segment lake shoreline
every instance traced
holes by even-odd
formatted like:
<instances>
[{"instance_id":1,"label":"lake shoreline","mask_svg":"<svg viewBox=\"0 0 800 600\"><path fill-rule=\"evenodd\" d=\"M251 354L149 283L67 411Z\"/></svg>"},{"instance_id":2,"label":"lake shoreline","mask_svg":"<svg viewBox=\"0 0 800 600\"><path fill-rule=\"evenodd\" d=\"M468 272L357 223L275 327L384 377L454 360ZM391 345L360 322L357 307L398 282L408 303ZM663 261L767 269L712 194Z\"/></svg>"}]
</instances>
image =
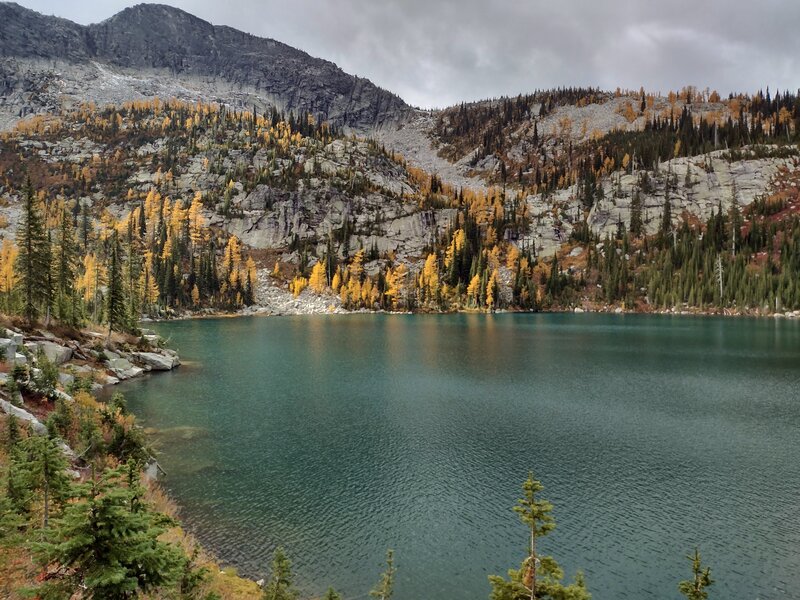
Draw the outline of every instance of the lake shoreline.
<instances>
[{"instance_id":1,"label":"lake shoreline","mask_svg":"<svg viewBox=\"0 0 800 600\"><path fill-rule=\"evenodd\" d=\"M366 310L368 309L351 310L299 312L273 312L265 307L252 306L235 311L219 311L208 309L197 311L189 311L171 316L147 317L140 322L145 323L160 323L190 320L219 319L249 317L325 316L341 316L365 314L402 315L442 315L465 314L600 314L686 316L744 318L800 319L800 310L783 312L741 311L727 309L719 310L668 309L656 310L628 310L617 307L592 308L594 307L552 308L541 310L514 310L504 309L489 311L467 308L449 311L434 311L430 310L408 311Z\"/></svg>"}]
</instances>

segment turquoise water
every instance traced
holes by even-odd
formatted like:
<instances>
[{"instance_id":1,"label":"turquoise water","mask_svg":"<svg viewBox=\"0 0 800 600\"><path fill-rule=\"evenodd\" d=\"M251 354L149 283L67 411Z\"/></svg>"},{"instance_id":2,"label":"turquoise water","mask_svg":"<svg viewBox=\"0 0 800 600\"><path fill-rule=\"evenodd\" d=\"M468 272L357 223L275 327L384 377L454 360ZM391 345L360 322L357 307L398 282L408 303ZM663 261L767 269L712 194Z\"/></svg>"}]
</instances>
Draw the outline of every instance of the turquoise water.
<instances>
[{"instance_id":1,"label":"turquoise water","mask_svg":"<svg viewBox=\"0 0 800 600\"><path fill-rule=\"evenodd\" d=\"M399 569L395 600L488 598L487 576L520 564L527 537L511 508L529 468L545 483L544 496L554 502L558 527L543 545L571 573L583 568L595 600L678 598L676 583L690 573L686 555L698 544L717 581L711 598L773 599L800 598L800 323L771 320L589 315L329 316L201 320L156 325L187 363L174 373L155 376L122 387L141 422L154 429L168 488L183 508L183 516L205 544L246 575L263 577L275 546L282 545L293 560L299 585L310 595L333 585L349 598L362 597L377 580L386 548L394 548Z\"/></svg>"}]
</instances>

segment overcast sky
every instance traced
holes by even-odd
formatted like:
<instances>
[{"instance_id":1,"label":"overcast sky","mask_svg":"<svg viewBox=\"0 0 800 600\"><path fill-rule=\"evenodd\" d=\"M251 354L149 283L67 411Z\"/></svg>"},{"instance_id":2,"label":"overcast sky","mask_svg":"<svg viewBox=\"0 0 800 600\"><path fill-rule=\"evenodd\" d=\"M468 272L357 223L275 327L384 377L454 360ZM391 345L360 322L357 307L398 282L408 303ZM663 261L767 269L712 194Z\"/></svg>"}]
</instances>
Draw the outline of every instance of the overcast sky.
<instances>
[{"instance_id":1,"label":"overcast sky","mask_svg":"<svg viewBox=\"0 0 800 600\"><path fill-rule=\"evenodd\" d=\"M611 90L620 87L665 91L689 84L721 91L755 91L768 85L773 89L800 88L800 0L468 0L170 0L166 2L214 23L229 25L260 36L270 37L334 62L348 72L369 78L419 107L441 107L459 102L564 85L595 85ZM17 0L22 4L45 14L54 14L85 24L102 21L136 0Z\"/></svg>"}]
</instances>

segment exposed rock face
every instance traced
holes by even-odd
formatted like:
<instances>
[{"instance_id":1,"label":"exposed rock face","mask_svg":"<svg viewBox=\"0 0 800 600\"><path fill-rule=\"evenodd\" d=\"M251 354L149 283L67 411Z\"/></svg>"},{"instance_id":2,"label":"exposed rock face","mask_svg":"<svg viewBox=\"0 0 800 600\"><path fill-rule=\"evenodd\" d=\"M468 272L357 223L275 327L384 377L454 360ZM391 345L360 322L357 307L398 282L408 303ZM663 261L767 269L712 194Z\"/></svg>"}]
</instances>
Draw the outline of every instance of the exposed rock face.
<instances>
[{"instance_id":1,"label":"exposed rock face","mask_svg":"<svg viewBox=\"0 0 800 600\"><path fill-rule=\"evenodd\" d=\"M212 225L221 225L251 247L277 249L289 247L293 240L307 240L319 244L322 251L329 236L335 236L347 221L353 231L348 252L355 252L360 247L368 249L376 247L379 252L395 251L404 256L419 256L430 239L448 228L455 213L455 209L420 212L414 204L376 193L353 197L332 189L288 192L259 185L255 190L236 205L240 215L226 220L217 215L209 218Z\"/></svg>"},{"instance_id":2,"label":"exposed rock face","mask_svg":"<svg viewBox=\"0 0 800 600\"><path fill-rule=\"evenodd\" d=\"M106 81L127 91L130 99L148 95L126 78L147 78L148 73L168 74L176 88L182 87L173 80L177 77L189 85L192 78L205 78L203 93L195 96L238 104L242 100L232 87L252 88L254 98L248 98L262 107L273 105L287 111L306 111L338 125L364 130L397 120L409 110L400 98L366 80L349 75L330 62L316 58L277 41L256 37L228 27L215 26L178 9L163 5L143 4L129 8L101 23L84 27L66 20L42 15L13 3L0 3L0 56L26 59L24 72L14 71L14 63L7 61L0 71L5 82L1 90L8 101L24 87L44 98L53 87L70 88L70 81L105 68L100 63L113 70L123 70ZM209 93L208 77L218 81L217 93ZM10 108L22 112L36 109L35 103ZM82 89L84 97L97 91L102 100L104 89ZM52 62L58 61L82 67L76 71ZM185 90L176 89L174 96L192 96ZM48 59L51 63L30 63L36 59ZM135 75L125 72L134 69Z\"/></svg>"},{"instance_id":3,"label":"exposed rock face","mask_svg":"<svg viewBox=\"0 0 800 600\"><path fill-rule=\"evenodd\" d=\"M770 190L773 180L781 168L794 168L794 159L748 157L732 162L725 160L725 151L718 151L702 156L674 159L662 165L659 172L647 171L652 188L641 193L643 226L649 234L656 233L660 226L666 198L670 199L672 221L675 226L689 216L706 221L714 210L729 210L734 202L742 209L750 204L760 195ZM529 234L519 241L519 245L536 249L540 256L549 256L568 239L576 223L583 221L583 209L577 193L575 185L558 191L546 199L539 195L530 195L526 199L532 218ZM614 174L603 182L604 198L594 205L588 216L588 224L592 230L602 236L615 234L620 222L626 229L630 227L632 199L640 172L634 174Z\"/></svg>"}]
</instances>

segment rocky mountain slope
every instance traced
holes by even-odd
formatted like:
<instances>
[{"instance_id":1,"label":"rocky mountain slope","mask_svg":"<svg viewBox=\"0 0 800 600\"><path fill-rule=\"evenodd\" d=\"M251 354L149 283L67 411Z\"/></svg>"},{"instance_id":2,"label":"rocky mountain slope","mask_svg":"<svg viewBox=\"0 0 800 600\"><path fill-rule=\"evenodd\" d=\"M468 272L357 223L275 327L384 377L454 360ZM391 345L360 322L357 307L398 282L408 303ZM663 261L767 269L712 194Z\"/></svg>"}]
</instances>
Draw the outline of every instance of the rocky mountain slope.
<instances>
[{"instance_id":1,"label":"rocky mountain slope","mask_svg":"<svg viewBox=\"0 0 800 600\"><path fill-rule=\"evenodd\" d=\"M227 27L215 26L176 8L154 4L143 4L128 8L103 22L85 27L60 18L44 16L16 4L0 2L0 112L5 123L31 112L47 111L61 100L83 101L94 100L98 105L159 95L187 100L217 100L234 105L264 109L274 106L286 112L307 112L337 125L364 130L400 119L409 109L400 98L364 79L348 75L331 62L312 57L278 41L260 38Z\"/></svg>"},{"instance_id":2,"label":"rocky mountain slope","mask_svg":"<svg viewBox=\"0 0 800 600\"><path fill-rule=\"evenodd\" d=\"M763 252L767 242L758 231L778 215L788 237L797 202L778 198L797 181L800 134L800 98L790 93L721 96L714 91L689 88L667 94L572 87L461 105L438 111L411 110L397 97L288 46L210 24L175 8L141 4L88 28L2 2L0 12L0 98L0 127L8 129L0 157L0 237L9 237L17 221L25 174L32 173L43 196L68 203L76 214L88 208L95 220L122 219L153 196L186 207L199 197L205 222L262 254L259 266L271 272L275 262L292 266L272 278L259 273L259 283L286 283L300 296L316 262L326 260L326 285L341 295L340 302L320 301L320 309L384 307L492 305L538 306L553 255L579 260L577 244L598 246L607 237L621 241L628 234L647 252L646 236L686 235L699 235L713 216L746 214L752 222L739 232L728 226L731 241L752 231L751 247ZM291 310L292 299L267 287L261 295L280 312ZM587 257L569 267L584 284L594 268ZM344 289L350 273L366 288ZM401 278L404 300L389 290ZM552 276L547 290L563 289Z\"/></svg>"},{"instance_id":3,"label":"rocky mountain slope","mask_svg":"<svg viewBox=\"0 0 800 600\"><path fill-rule=\"evenodd\" d=\"M297 262L303 249L322 254L332 242L338 255L348 257L361 248L415 258L448 227L454 212L451 208L423 209L422 173L410 172L402 158L381 148L377 143L356 138L328 135L326 127L307 127L306 136L282 122L273 127L269 119L260 116L255 124L251 113L222 113L208 105L199 110L195 104L151 102L97 110L86 108L28 120L4 136L0 157L4 178L0 183L0 237L12 237L20 214L21 191L29 173L38 189L55 198L75 198L75 212L86 206L98 222L105 213L121 219L154 191L188 206L197 192L203 197L203 217L210 227L235 235L250 248L285 252L285 259Z\"/></svg>"}]
</instances>

